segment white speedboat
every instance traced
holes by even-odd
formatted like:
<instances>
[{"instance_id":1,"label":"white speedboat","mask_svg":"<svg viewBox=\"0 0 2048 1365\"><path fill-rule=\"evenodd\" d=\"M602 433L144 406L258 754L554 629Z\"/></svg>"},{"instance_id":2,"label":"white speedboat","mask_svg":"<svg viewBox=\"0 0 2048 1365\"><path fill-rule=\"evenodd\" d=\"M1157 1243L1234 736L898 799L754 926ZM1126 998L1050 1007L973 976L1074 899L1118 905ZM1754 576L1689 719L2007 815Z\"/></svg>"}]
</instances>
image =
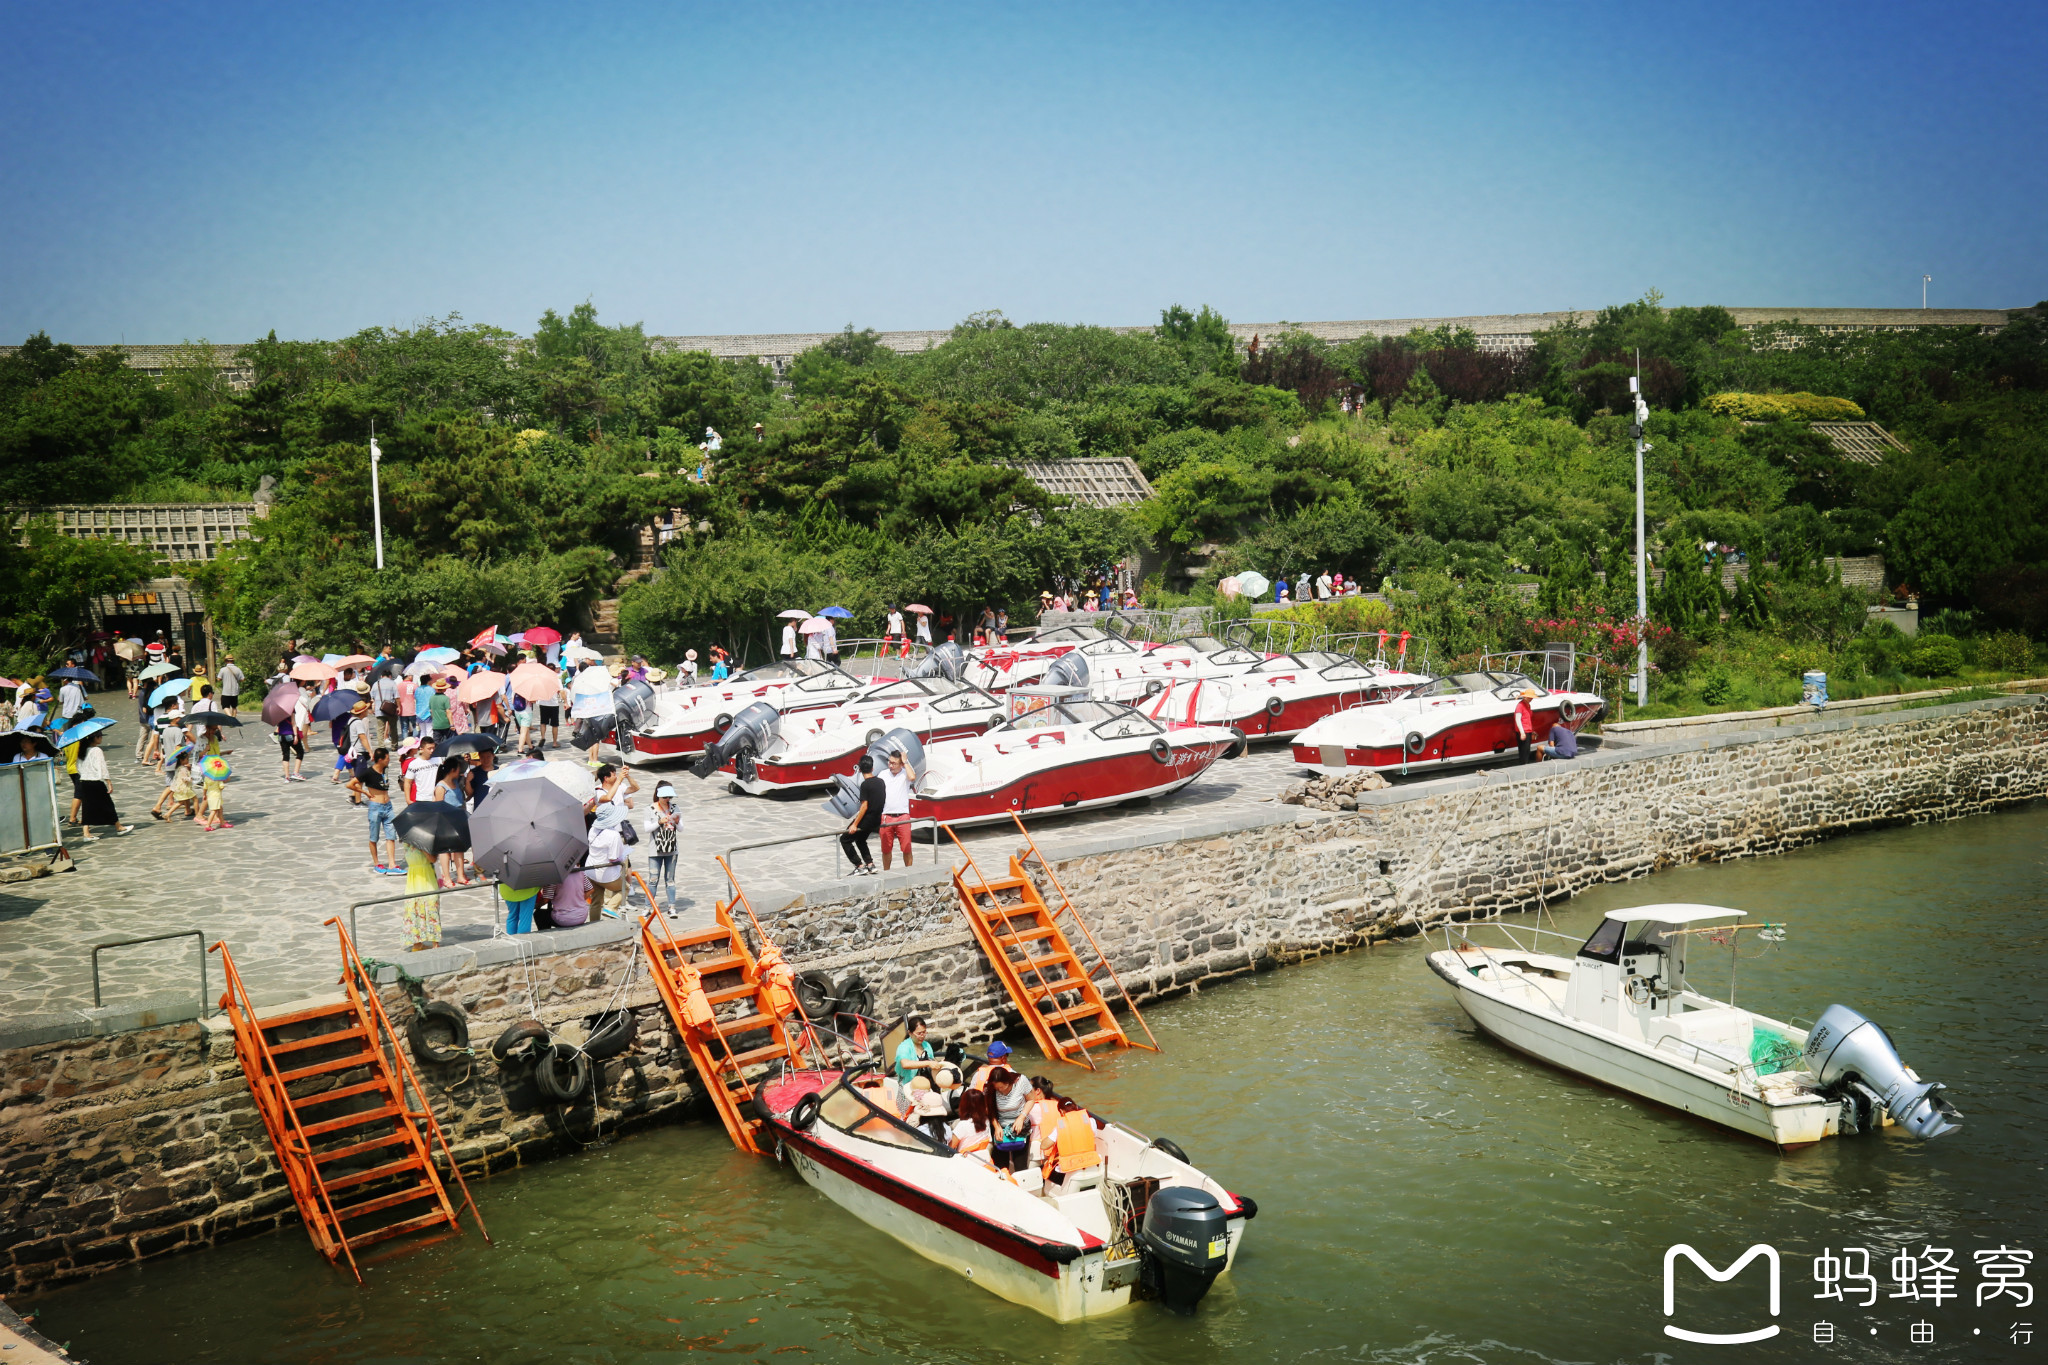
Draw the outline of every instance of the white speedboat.
<instances>
[{"instance_id":1,"label":"white speedboat","mask_svg":"<svg viewBox=\"0 0 2048 1365\"><path fill-rule=\"evenodd\" d=\"M998 695L1012 687L1039 684L1055 660L1072 653L1087 660L1087 676L1102 681L1131 677L1162 676L1193 669L1197 655L1191 651L1135 642L1093 626L1063 626L1045 632L1030 642L1007 646L989 646L966 651L967 661L962 678Z\"/></svg>"},{"instance_id":2,"label":"white speedboat","mask_svg":"<svg viewBox=\"0 0 2048 1365\"><path fill-rule=\"evenodd\" d=\"M1549 931L1492 922L1446 929L1446 948L1429 954L1428 963L1483 1033L1555 1066L1789 1149L1809 1145L1828 1136L1898 1123L1919 1138L1953 1131L1961 1118L1934 1083L1922 1082L1902 1061L1881 1028L1846 1006L1832 1004L1810 1030L1700 994L1686 980L1687 963L1707 950L1706 935L1726 939L1732 955L1736 934L1746 928L1782 937L1783 926L1741 924L1742 911L1705 905L1658 904L1608 912L1594 933L1569 957L1522 946L1524 938L1571 941ZM1497 932L1499 945L1473 941L1472 929Z\"/></svg>"},{"instance_id":3,"label":"white speedboat","mask_svg":"<svg viewBox=\"0 0 2048 1365\"><path fill-rule=\"evenodd\" d=\"M1232 1264L1256 1207L1190 1164L1170 1143L1155 1142L1120 1124L1109 1123L1095 1132L1103 1165L1070 1175L1065 1184L1042 1183L1035 1172L1007 1176L902 1120L890 1100L890 1089L871 1070L794 1072L763 1088L757 1100L773 1139L803 1179L855 1217L996 1295L1066 1323L1125 1308L1139 1292L1186 1313Z\"/></svg>"},{"instance_id":4,"label":"white speedboat","mask_svg":"<svg viewBox=\"0 0 2048 1365\"><path fill-rule=\"evenodd\" d=\"M1413 771L1486 761L1517 749L1516 708L1525 689L1536 692L1531 704L1535 740L1543 742L1554 724L1562 723L1576 733L1598 716L1605 704L1598 694L1545 688L1521 673L1503 669L1485 669L1431 679L1382 705L1358 705L1330 714L1305 728L1293 740L1293 755L1300 764L1320 773L1340 775L1349 768Z\"/></svg>"},{"instance_id":5,"label":"white speedboat","mask_svg":"<svg viewBox=\"0 0 2048 1365\"><path fill-rule=\"evenodd\" d=\"M834 776L854 774L859 757L886 734L903 729L925 744L977 735L1008 717L1004 702L978 687L937 677L909 677L876 683L842 704L773 714L741 712L732 725L705 750L694 771L702 778L723 770L741 790L754 794L831 784ZM757 718L763 722L757 730L750 722Z\"/></svg>"},{"instance_id":6,"label":"white speedboat","mask_svg":"<svg viewBox=\"0 0 2048 1365\"><path fill-rule=\"evenodd\" d=\"M1382 662L1317 651L1265 656L1239 646L1205 655L1190 676L1203 679L1199 704L1187 719L1235 728L1252 740L1289 738L1336 713L1397 700L1433 681L1426 675L1405 672ZM1145 677L1098 685L1098 694L1134 703L1171 685L1184 687L1177 676Z\"/></svg>"},{"instance_id":7,"label":"white speedboat","mask_svg":"<svg viewBox=\"0 0 2048 1365\"><path fill-rule=\"evenodd\" d=\"M621 726L622 750L628 762L638 764L665 761L699 754L724 733L736 716L751 706L766 705L779 713L837 705L860 693L869 683L821 661L794 658L766 665L719 682L690 688L664 690L653 694L630 728Z\"/></svg>"}]
</instances>

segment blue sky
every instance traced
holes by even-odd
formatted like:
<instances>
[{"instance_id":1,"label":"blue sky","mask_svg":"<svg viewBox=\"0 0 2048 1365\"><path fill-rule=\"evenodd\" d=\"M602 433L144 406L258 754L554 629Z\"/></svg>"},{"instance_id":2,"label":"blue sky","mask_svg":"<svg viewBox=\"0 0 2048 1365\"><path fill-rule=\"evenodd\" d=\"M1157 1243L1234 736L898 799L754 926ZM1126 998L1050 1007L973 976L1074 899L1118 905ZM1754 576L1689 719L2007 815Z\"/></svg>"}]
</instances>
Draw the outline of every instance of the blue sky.
<instances>
[{"instance_id":1,"label":"blue sky","mask_svg":"<svg viewBox=\"0 0 2048 1365\"><path fill-rule=\"evenodd\" d=\"M452 313L518 330L588 297L604 318L664 334L948 326L972 310L999 307L1014 319L1143 324L1176 300L1249 322L1593 308L1659 288L1672 304L1917 306L1924 271L1937 307L2014 307L2048 296L2047 8L2036 5L805 5L40 5L0 0L0 341L40 330L80 343L333 336Z\"/></svg>"}]
</instances>

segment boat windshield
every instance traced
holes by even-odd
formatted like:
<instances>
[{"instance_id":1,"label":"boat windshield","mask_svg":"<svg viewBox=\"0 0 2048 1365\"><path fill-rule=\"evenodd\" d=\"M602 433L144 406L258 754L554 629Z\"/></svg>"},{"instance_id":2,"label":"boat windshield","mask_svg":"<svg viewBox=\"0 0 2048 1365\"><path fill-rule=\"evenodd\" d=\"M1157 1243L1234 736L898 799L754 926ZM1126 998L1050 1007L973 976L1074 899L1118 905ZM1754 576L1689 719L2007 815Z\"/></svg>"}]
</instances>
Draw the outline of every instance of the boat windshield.
<instances>
[{"instance_id":1,"label":"boat windshield","mask_svg":"<svg viewBox=\"0 0 2048 1365\"><path fill-rule=\"evenodd\" d=\"M1235 648L1224 641L1213 636L1202 634L1196 634L1178 638L1169 642L1164 648L1184 647L1202 655L1214 654Z\"/></svg>"},{"instance_id":2,"label":"boat windshield","mask_svg":"<svg viewBox=\"0 0 2048 1365\"><path fill-rule=\"evenodd\" d=\"M1577 956L1609 963L1618 963L1627 925L1619 920L1603 920L1578 952Z\"/></svg>"},{"instance_id":3,"label":"boat windshield","mask_svg":"<svg viewBox=\"0 0 2048 1365\"><path fill-rule=\"evenodd\" d=\"M1089 642L1108 638L1107 633L1096 627L1083 625L1065 625L1038 632L1032 639L1032 644Z\"/></svg>"},{"instance_id":4,"label":"boat windshield","mask_svg":"<svg viewBox=\"0 0 2048 1365\"><path fill-rule=\"evenodd\" d=\"M830 666L816 660L804 659L789 659L768 664L743 672L735 681L771 681L809 677L827 671Z\"/></svg>"},{"instance_id":5,"label":"boat windshield","mask_svg":"<svg viewBox=\"0 0 2048 1365\"><path fill-rule=\"evenodd\" d=\"M1473 672L1455 674L1437 678L1417 694L1426 697L1441 697L1491 693L1504 688L1518 689L1535 686L1525 676L1504 672Z\"/></svg>"},{"instance_id":6,"label":"boat windshield","mask_svg":"<svg viewBox=\"0 0 2048 1365\"><path fill-rule=\"evenodd\" d=\"M1376 676L1375 670L1366 664L1354 659L1342 659L1333 665L1322 670L1320 676L1326 679L1335 680L1368 679Z\"/></svg>"},{"instance_id":7,"label":"boat windshield","mask_svg":"<svg viewBox=\"0 0 2048 1365\"><path fill-rule=\"evenodd\" d=\"M869 701L914 701L924 697L939 696L953 689L955 685L940 679L907 677L872 687L866 696Z\"/></svg>"},{"instance_id":8,"label":"boat windshield","mask_svg":"<svg viewBox=\"0 0 2048 1365\"><path fill-rule=\"evenodd\" d=\"M1306 669L1313 669L1317 666L1304 657L1291 654L1282 654L1263 661L1249 671L1256 674L1296 672Z\"/></svg>"},{"instance_id":9,"label":"boat windshield","mask_svg":"<svg viewBox=\"0 0 2048 1365\"><path fill-rule=\"evenodd\" d=\"M1051 702L994 728L989 733L994 736L1007 732L1025 731L1079 725L1091 726L1101 735L1105 723L1133 718L1150 733L1159 732L1159 726L1131 708L1114 702L1091 700Z\"/></svg>"},{"instance_id":10,"label":"boat windshield","mask_svg":"<svg viewBox=\"0 0 2048 1365\"><path fill-rule=\"evenodd\" d=\"M889 1082L879 1074L867 1073L851 1082L843 1081L832 1088L822 1101L819 1111L819 1119L837 1130L868 1140L909 1149L950 1154L950 1150L926 1133L907 1124L888 1110Z\"/></svg>"},{"instance_id":11,"label":"boat windshield","mask_svg":"<svg viewBox=\"0 0 2048 1365\"><path fill-rule=\"evenodd\" d=\"M1138 646L1120 637L1106 636L1101 639L1078 647L1078 652L1089 657L1101 657L1124 654L1135 654L1141 652Z\"/></svg>"},{"instance_id":12,"label":"boat windshield","mask_svg":"<svg viewBox=\"0 0 2048 1365\"><path fill-rule=\"evenodd\" d=\"M795 685L795 690L803 692L828 692L854 689L862 686L857 679L836 669L828 669L823 672L802 680Z\"/></svg>"}]
</instances>

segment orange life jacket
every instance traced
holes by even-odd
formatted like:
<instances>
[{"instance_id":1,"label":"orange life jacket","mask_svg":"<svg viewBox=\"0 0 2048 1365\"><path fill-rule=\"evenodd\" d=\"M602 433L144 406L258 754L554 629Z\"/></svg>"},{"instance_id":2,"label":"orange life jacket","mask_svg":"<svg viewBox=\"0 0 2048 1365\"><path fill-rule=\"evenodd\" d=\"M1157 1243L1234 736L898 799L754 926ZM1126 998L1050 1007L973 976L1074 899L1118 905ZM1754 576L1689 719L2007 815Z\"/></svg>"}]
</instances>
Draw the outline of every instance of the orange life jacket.
<instances>
[{"instance_id":1,"label":"orange life jacket","mask_svg":"<svg viewBox=\"0 0 2048 1365\"><path fill-rule=\"evenodd\" d=\"M677 991L681 995L682 1025L700 1030L713 1024L715 1016L703 988L701 972L691 963L683 962L674 969L673 975Z\"/></svg>"},{"instance_id":2,"label":"orange life jacket","mask_svg":"<svg viewBox=\"0 0 2048 1365\"><path fill-rule=\"evenodd\" d=\"M794 992L794 970L783 960L777 948L767 947L757 960L756 969L758 984L759 1008L763 1014L779 1019L786 1017L798 1008Z\"/></svg>"},{"instance_id":3,"label":"orange life jacket","mask_svg":"<svg viewBox=\"0 0 2048 1365\"><path fill-rule=\"evenodd\" d=\"M1077 1109L1060 1113L1051 1144L1044 1149L1044 1174L1067 1174L1099 1165L1103 1159L1096 1149L1092 1119L1085 1110Z\"/></svg>"}]
</instances>

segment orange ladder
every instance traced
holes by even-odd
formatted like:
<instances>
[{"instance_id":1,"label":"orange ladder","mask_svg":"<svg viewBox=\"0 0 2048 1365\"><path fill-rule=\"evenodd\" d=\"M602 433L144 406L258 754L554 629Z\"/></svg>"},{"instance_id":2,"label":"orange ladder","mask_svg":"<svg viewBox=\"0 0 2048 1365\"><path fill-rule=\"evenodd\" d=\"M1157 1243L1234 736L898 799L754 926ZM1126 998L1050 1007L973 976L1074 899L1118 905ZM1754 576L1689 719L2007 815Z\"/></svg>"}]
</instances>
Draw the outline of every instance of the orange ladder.
<instances>
[{"instance_id":1,"label":"orange ladder","mask_svg":"<svg viewBox=\"0 0 2048 1365\"><path fill-rule=\"evenodd\" d=\"M462 1230L434 1157L438 1149L486 1243L490 1240L417 1077L341 921L328 919L339 935L346 998L335 1003L259 1019L224 940L211 945L222 958L227 987L219 1002L234 1030L236 1053L308 1233L320 1253L362 1279L354 1254L359 1247L438 1229Z\"/></svg>"},{"instance_id":2,"label":"orange ladder","mask_svg":"<svg viewBox=\"0 0 2048 1365\"><path fill-rule=\"evenodd\" d=\"M950 826L945 827L965 860L952 874L960 904L977 941L1045 1055L1094 1069L1090 1048L1106 1044L1121 1048L1137 1046L1159 1051L1155 1038L1017 814L1011 814L1029 849L1024 860L1011 856L1008 876L991 881L984 876ZM1144 1043L1132 1038L1117 1019L1096 976L1101 973L1145 1034ZM1036 860L1060 898L1058 908L1049 907L1023 863ZM1061 923L1062 918L1085 939L1094 956L1093 966L1085 966Z\"/></svg>"},{"instance_id":3,"label":"orange ladder","mask_svg":"<svg viewBox=\"0 0 2048 1365\"><path fill-rule=\"evenodd\" d=\"M755 1088L745 1073L779 1059L793 1066L803 1066L801 1036L808 1036L808 1028L793 1034L784 1021L791 1012L803 1017L791 991L770 981L770 973L780 965L780 956L766 936L723 856L717 859L735 888L733 900L716 902L714 927L677 935L660 913L650 910L640 923L641 945L657 989L670 1018L704 1081L713 1103L737 1148L759 1155L761 1119L752 1111ZM731 913L735 904L745 910L761 950L758 956L749 948ZM759 1040L739 1042L750 1035L765 1035ZM718 1018L720 1008L738 1006Z\"/></svg>"}]
</instances>

